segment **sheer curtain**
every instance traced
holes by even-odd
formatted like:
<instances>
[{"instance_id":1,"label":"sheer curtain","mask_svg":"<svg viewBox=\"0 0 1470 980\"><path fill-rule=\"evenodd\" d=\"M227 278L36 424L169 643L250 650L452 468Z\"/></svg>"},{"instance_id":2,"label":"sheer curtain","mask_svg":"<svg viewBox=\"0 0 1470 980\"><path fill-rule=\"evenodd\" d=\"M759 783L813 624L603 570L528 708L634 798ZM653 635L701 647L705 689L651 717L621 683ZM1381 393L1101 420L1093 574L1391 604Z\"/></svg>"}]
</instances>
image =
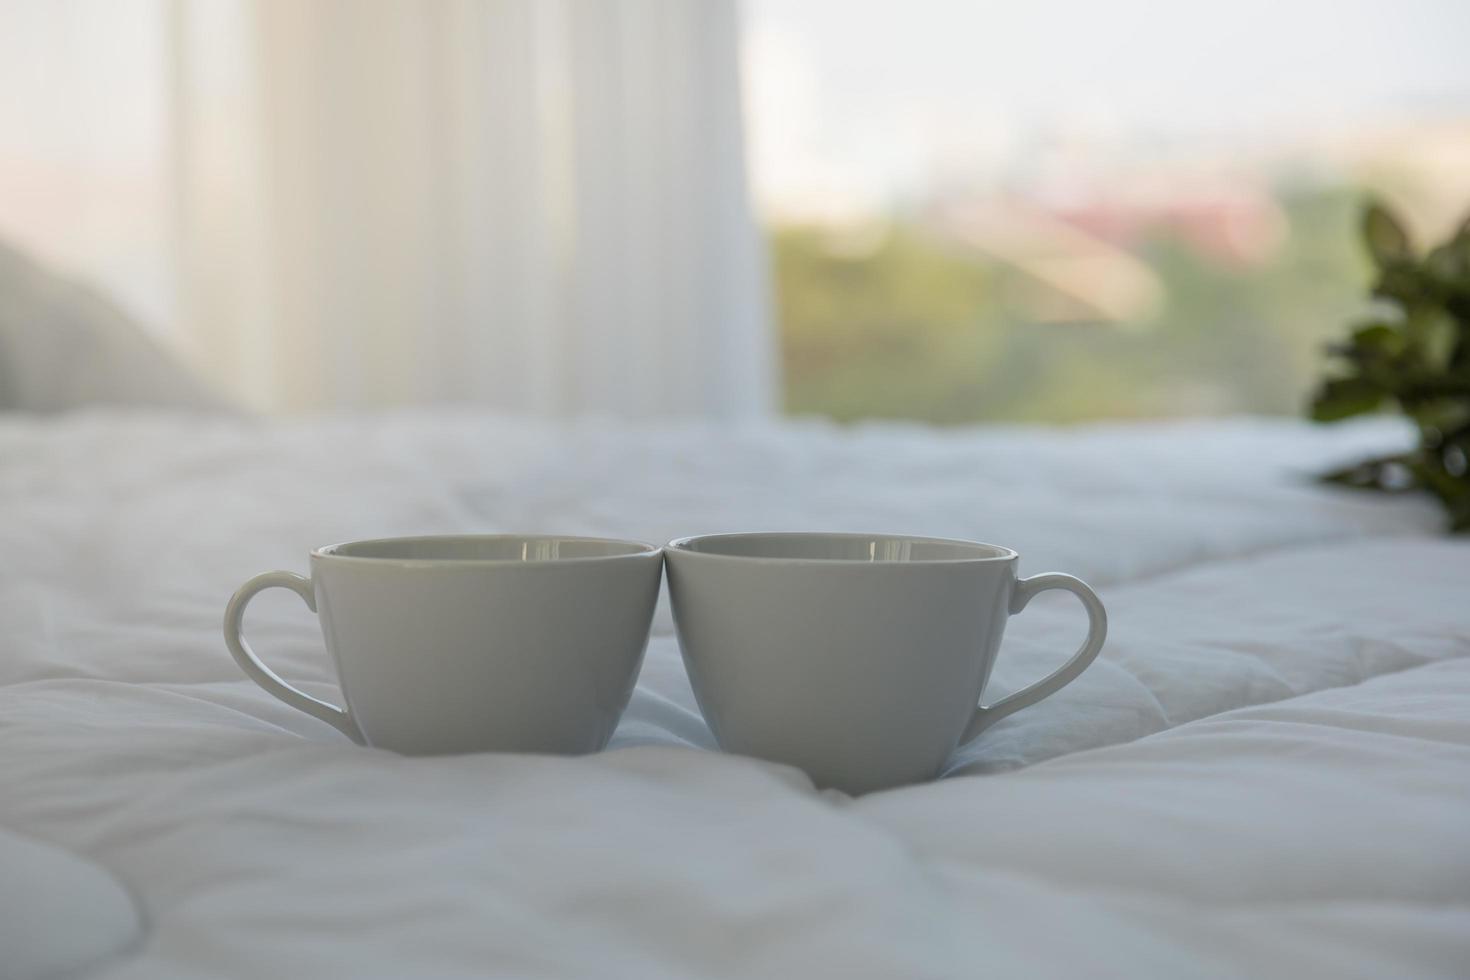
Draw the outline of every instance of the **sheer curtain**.
<instances>
[{"instance_id":1,"label":"sheer curtain","mask_svg":"<svg viewBox=\"0 0 1470 980\"><path fill-rule=\"evenodd\" d=\"M749 205L744 171L734 0L156 0L161 96L159 174L175 341L217 383L260 408L294 409L460 402L545 414L604 411L634 416L689 414L729 417L761 413L774 403L764 257ZM99 4L56 3L73 22ZM27 30L44 29L45 8L31 4Z\"/></svg>"}]
</instances>

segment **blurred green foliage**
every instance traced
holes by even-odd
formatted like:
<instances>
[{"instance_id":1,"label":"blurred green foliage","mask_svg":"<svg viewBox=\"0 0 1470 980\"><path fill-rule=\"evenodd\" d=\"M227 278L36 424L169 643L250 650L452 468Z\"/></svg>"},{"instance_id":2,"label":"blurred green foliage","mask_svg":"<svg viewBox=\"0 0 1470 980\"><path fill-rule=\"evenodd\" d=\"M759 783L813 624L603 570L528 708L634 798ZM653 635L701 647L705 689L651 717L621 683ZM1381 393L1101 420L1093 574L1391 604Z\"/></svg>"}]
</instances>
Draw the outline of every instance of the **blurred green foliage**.
<instances>
[{"instance_id":1,"label":"blurred green foliage","mask_svg":"<svg viewBox=\"0 0 1470 980\"><path fill-rule=\"evenodd\" d=\"M936 238L917 223L896 220L856 238L815 228L787 227L772 232L787 411L849 420L878 417L918 419L938 423L1027 420L1064 422L1106 417L1127 418L1240 413L1296 413L1318 367L1320 347L1354 311L1369 269L1354 240L1355 196L1348 191L1288 190L1281 197L1291 233L1269 263L1248 268L1209 258L1178 239L1161 234L1140 243L1136 252L1158 275L1164 287L1164 306L1145 323L1025 323L1007 298L1032 287L1025 273Z\"/></svg>"},{"instance_id":2,"label":"blurred green foliage","mask_svg":"<svg viewBox=\"0 0 1470 980\"><path fill-rule=\"evenodd\" d=\"M1437 497L1447 512L1452 531L1470 533L1470 219L1444 242L1424 253L1417 252L1398 218L1380 204L1370 203L1363 211L1362 235L1376 272L1371 294L1382 303L1378 316L1356 323L1345 341L1331 345L1332 371L1317 389L1310 409L1315 420L1329 422L1384 409L1400 411L1414 422L1420 435L1419 445L1411 452L1373 459L1326 474L1325 480L1354 487L1383 491L1425 490Z\"/></svg>"}]
</instances>

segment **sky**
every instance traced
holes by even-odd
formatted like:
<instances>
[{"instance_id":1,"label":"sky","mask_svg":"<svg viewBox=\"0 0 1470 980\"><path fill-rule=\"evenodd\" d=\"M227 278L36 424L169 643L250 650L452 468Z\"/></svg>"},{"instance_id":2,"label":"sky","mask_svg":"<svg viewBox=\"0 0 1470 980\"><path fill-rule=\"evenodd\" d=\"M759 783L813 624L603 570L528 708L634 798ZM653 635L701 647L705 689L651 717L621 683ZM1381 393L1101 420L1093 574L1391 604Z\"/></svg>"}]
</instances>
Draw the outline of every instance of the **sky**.
<instances>
[{"instance_id":1,"label":"sky","mask_svg":"<svg viewBox=\"0 0 1470 980\"><path fill-rule=\"evenodd\" d=\"M1228 147L1318 131L1342 131L1428 117L1470 117L1470 0L933 0L746 0L744 7L746 106L754 187L765 210L822 212L869 208L913 193L946 172L1000 170L1036 140L1059 132L1123 146L1204 143Z\"/></svg>"}]
</instances>

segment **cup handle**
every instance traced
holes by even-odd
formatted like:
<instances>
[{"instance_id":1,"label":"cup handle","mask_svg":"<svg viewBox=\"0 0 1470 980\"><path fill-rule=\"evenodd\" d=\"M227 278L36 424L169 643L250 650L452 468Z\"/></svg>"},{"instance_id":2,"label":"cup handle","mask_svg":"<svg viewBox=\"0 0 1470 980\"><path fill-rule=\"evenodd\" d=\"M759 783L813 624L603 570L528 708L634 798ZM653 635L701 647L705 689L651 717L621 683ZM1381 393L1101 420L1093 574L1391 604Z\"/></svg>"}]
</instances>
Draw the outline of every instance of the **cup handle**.
<instances>
[{"instance_id":1,"label":"cup handle","mask_svg":"<svg viewBox=\"0 0 1470 980\"><path fill-rule=\"evenodd\" d=\"M348 710L313 697L288 684L259 659L242 635L242 622L245 609L251 599L259 592L272 587L286 588L297 593L315 614L316 608L313 587L309 579L291 572L274 571L258 575L246 582L231 598L226 608L223 625L225 641L236 662L249 677L265 690L287 704L332 725L358 744L366 744L363 735Z\"/></svg>"},{"instance_id":2,"label":"cup handle","mask_svg":"<svg viewBox=\"0 0 1470 980\"><path fill-rule=\"evenodd\" d=\"M1073 680L1092 663L1102 649L1107 634L1107 618L1105 608L1093 590L1084 582L1074 576L1058 573L1047 573L1019 580L1013 592L1008 612L1012 615L1020 613L1034 596L1043 591L1057 589L1073 592L1079 599L1088 613L1089 625L1087 638L1074 656L1047 677L988 706L978 706L960 741L961 745L966 744L995 722L1056 692Z\"/></svg>"}]
</instances>

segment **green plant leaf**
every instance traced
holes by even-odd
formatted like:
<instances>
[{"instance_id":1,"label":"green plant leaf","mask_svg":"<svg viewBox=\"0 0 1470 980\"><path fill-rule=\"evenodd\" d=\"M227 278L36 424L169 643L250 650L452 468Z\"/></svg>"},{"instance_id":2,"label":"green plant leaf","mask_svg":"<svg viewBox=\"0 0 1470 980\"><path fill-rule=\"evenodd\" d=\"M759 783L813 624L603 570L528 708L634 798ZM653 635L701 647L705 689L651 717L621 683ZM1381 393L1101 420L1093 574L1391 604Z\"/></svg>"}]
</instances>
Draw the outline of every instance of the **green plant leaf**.
<instances>
[{"instance_id":1,"label":"green plant leaf","mask_svg":"<svg viewBox=\"0 0 1470 980\"><path fill-rule=\"evenodd\" d=\"M1425 258L1425 267L1440 287L1452 291L1470 287L1470 236L1457 236L1456 238L1431 250Z\"/></svg>"},{"instance_id":2,"label":"green plant leaf","mask_svg":"<svg viewBox=\"0 0 1470 980\"><path fill-rule=\"evenodd\" d=\"M1409 238L1398 219L1383 205L1375 201L1368 204L1364 211L1362 222L1363 237L1374 263L1382 270L1400 262L1412 261L1414 257Z\"/></svg>"},{"instance_id":3,"label":"green plant leaf","mask_svg":"<svg viewBox=\"0 0 1470 980\"><path fill-rule=\"evenodd\" d=\"M1373 322L1357 328L1351 335L1351 350L1360 355L1374 355L1393 358L1402 352L1406 342L1404 333L1399 329L1384 322Z\"/></svg>"},{"instance_id":4,"label":"green plant leaf","mask_svg":"<svg viewBox=\"0 0 1470 980\"><path fill-rule=\"evenodd\" d=\"M1381 406L1388 393L1379 385L1360 377L1349 377L1325 381L1315 396L1311 408L1311 417L1317 422L1331 422L1375 411Z\"/></svg>"},{"instance_id":5,"label":"green plant leaf","mask_svg":"<svg viewBox=\"0 0 1470 980\"><path fill-rule=\"evenodd\" d=\"M1413 318L1416 332L1416 351L1424 369L1432 373L1441 373L1447 370L1456 345L1458 331L1456 323L1442 308L1427 308Z\"/></svg>"},{"instance_id":6,"label":"green plant leaf","mask_svg":"<svg viewBox=\"0 0 1470 980\"><path fill-rule=\"evenodd\" d=\"M1401 261L1380 268L1378 277L1372 288L1373 295L1391 301L1406 310L1411 310L1430 300L1431 292L1425 280L1425 275L1419 267L1411 262Z\"/></svg>"}]
</instances>

